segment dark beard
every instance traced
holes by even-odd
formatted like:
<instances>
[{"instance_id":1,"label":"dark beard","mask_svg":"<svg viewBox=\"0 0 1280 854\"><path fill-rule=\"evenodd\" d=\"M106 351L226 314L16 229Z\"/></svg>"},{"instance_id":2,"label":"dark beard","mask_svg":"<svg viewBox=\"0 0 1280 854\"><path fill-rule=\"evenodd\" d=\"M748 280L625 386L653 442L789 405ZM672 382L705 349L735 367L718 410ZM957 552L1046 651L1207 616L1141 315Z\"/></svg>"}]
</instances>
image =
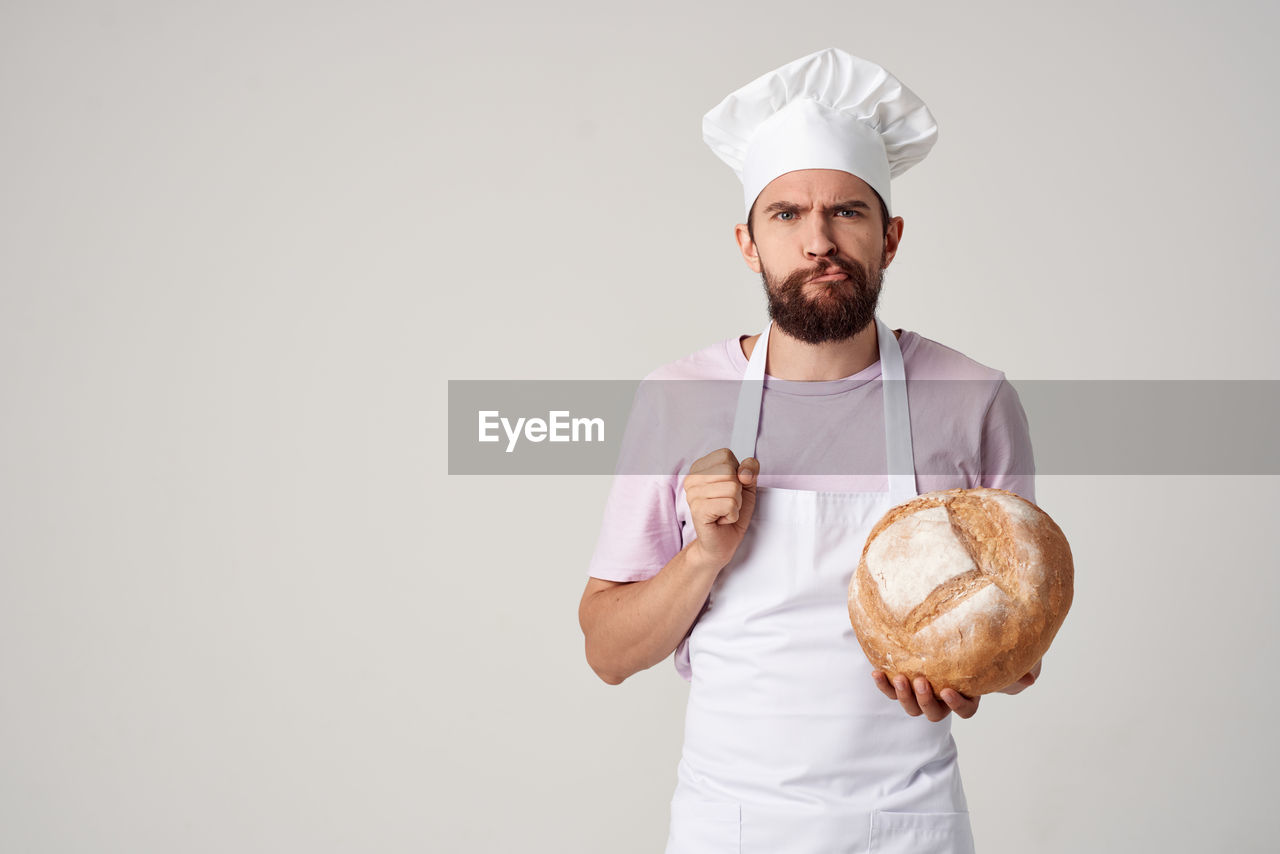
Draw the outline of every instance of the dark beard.
<instances>
[{"instance_id":1,"label":"dark beard","mask_svg":"<svg viewBox=\"0 0 1280 854\"><path fill-rule=\"evenodd\" d=\"M794 271L781 281L772 281L768 273L761 274L768 301L769 314L778 327L792 337L811 344L848 339L867 327L874 319L884 273L882 263L877 263L874 280L864 266L856 261L828 257L825 266ZM810 278L838 271L846 272L848 279L815 284L827 291L811 298L802 292Z\"/></svg>"}]
</instances>

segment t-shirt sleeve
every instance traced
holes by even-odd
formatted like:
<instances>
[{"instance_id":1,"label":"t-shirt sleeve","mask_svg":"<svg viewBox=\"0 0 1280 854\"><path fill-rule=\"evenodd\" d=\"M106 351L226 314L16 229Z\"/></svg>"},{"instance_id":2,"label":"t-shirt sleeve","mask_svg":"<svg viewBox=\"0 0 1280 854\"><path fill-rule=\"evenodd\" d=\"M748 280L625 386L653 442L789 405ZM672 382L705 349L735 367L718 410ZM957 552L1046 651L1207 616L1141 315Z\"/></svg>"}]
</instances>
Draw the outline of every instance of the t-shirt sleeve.
<instances>
[{"instance_id":1,"label":"t-shirt sleeve","mask_svg":"<svg viewBox=\"0 0 1280 854\"><path fill-rule=\"evenodd\" d=\"M595 550L590 562L588 574L599 579L623 582L645 580L657 574L682 548L674 497L669 476L620 474L615 476L607 501Z\"/></svg>"},{"instance_id":2,"label":"t-shirt sleeve","mask_svg":"<svg viewBox=\"0 0 1280 854\"><path fill-rule=\"evenodd\" d=\"M1015 388L1003 377L984 417L981 442L982 472L980 480L982 486L1007 490L1035 503L1035 466L1028 421Z\"/></svg>"},{"instance_id":3,"label":"t-shirt sleeve","mask_svg":"<svg viewBox=\"0 0 1280 854\"><path fill-rule=\"evenodd\" d=\"M677 475L652 471L652 444L663 419L660 393L648 393L643 382L637 393L620 448L619 464L607 500L595 549L589 565L588 574L599 579L623 582L643 580L654 577L683 547L676 505Z\"/></svg>"}]
</instances>

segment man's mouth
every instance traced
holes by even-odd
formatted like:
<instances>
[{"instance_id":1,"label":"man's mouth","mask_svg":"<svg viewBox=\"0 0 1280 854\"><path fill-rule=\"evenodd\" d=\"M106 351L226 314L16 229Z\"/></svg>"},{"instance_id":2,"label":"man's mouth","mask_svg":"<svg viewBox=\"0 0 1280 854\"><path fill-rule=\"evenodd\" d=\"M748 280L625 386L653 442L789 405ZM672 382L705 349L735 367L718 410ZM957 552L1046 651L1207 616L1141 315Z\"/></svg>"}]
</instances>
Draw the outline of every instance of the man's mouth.
<instances>
[{"instance_id":1,"label":"man's mouth","mask_svg":"<svg viewBox=\"0 0 1280 854\"><path fill-rule=\"evenodd\" d=\"M821 282L836 281L842 279L848 279L849 275L845 272L840 270L833 270L813 277L808 281L813 282Z\"/></svg>"}]
</instances>

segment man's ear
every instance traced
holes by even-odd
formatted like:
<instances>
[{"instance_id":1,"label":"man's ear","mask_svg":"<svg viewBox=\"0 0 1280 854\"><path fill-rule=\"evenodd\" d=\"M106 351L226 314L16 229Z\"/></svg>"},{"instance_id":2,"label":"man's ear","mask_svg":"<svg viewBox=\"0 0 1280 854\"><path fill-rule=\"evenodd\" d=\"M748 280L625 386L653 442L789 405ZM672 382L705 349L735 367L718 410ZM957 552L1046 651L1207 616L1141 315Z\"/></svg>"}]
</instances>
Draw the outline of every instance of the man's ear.
<instances>
[{"instance_id":1,"label":"man's ear","mask_svg":"<svg viewBox=\"0 0 1280 854\"><path fill-rule=\"evenodd\" d=\"M902 217L893 217L889 222L889 226L885 234L883 250L884 256L884 267L886 270L892 262L897 253L903 232L904 224Z\"/></svg>"},{"instance_id":2,"label":"man's ear","mask_svg":"<svg viewBox=\"0 0 1280 854\"><path fill-rule=\"evenodd\" d=\"M746 224L737 224L734 233L741 253L748 267L756 273L761 273L762 271L757 249L751 237Z\"/></svg>"}]
</instances>

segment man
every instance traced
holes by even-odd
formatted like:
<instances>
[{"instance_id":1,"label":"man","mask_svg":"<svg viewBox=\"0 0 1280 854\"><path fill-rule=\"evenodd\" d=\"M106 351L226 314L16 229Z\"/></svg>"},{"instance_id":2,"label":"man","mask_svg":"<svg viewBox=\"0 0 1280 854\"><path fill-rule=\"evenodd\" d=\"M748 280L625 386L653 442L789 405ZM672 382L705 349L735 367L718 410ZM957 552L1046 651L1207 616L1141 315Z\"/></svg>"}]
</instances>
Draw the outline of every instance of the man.
<instances>
[{"instance_id":1,"label":"man","mask_svg":"<svg viewBox=\"0 0 1280 854\"><path fill-rule=\"evenodd\" d=\"M704 118L704 136L743 179L747 220L734 229L743 259L764 281L771 322L759 336L734 337L654 372L649 378L736 380L741 390L736 411L717 412L731 445L672 461L670 474L616 478L580 610L588 662L611 685L675 653L678 672L691 681L684 746L672 807L668 854L748 850L783 852L972 851L972 839L948 715L973 716L980 700L870 669L847 620L847 588L870 528L891 507L929 490L981 486L1010 489L1034 501L1030 443L1022 407L1002 375L915 333L891 330L874 316L883 275L901 246L903 219L892 215L888 178L924 158L936 137L936 124L923 103L882 68L833 48L796 60L736 91ZM632 423L628 437L657 434L658 424ZM1040 664L1004 692L1017 693L1035 680Z\"/></svg>"}]
</instances>

